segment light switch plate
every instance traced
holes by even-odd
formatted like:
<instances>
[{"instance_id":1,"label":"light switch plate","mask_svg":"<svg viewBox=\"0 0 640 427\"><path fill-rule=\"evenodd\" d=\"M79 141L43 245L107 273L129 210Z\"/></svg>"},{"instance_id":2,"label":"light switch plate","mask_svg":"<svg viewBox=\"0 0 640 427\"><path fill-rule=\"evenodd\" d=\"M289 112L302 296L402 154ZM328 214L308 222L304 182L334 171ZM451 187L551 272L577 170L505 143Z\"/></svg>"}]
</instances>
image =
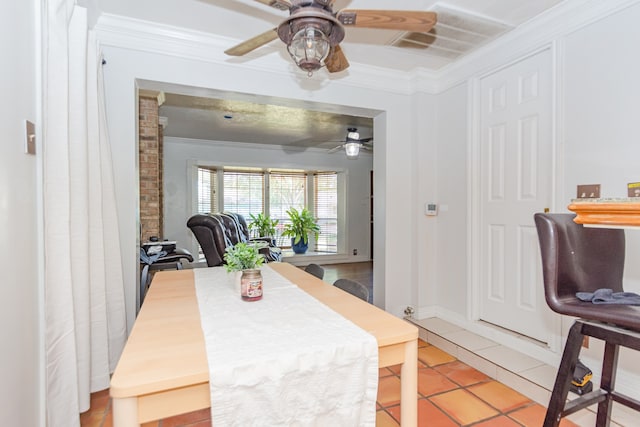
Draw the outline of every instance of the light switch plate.
<instances>
[{"instance_id":1,"label":"light switch plate","mask_svg":"<svg viewBox=\"0 0 640 427\"><path fill-rule=\"evenodd\" d=\"M594 184L590 185L577 185L577 199L584 198L600 198L600 184Z\"/></svg>"}]
</instances>

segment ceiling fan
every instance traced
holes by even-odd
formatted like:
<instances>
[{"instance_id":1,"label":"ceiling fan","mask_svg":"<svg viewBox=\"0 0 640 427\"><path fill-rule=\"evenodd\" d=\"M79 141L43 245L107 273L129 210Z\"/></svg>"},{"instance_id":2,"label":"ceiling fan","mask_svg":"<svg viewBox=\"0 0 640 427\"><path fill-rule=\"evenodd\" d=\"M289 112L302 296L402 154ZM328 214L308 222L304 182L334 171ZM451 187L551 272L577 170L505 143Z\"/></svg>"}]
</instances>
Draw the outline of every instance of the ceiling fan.
<instances>
[{"instance_id":1,"label":"ceiling fan","mask_svg":"<svg viewBox=\"0 0 640 427\"><path fill-rule=\"evenodd\" d=\"M349 64L339 44L345 36L345 27L385 29L426 33L436 24L436 13L423 11L377 10L345 9L334 12L332 7L335 0L254 0L283 11L289 11L289 17L283 20L277 27L241 43L225 51L226 55L241 56L278 38L286 44L289 53L298 67L307 72L309 76L324 65L330 73L345 71Z\"/></svg>"},{"instance_id":2,"label":"ceiling fan","mask_svg":"<svg viewBox=\"0 0 640 427\"><path fill-rule=\"evenodd\" d=\"M360 139L360 135L357 131L357 128L351 127L347 129L348 131L345 141L341 144L329 150L328 153L333 153L343 148L344 148L347 157L353 159L357 157L361 148L367 150L372 151L371 141L373 140L373 137L365 138Z\"/></svg>"}]
</instances>

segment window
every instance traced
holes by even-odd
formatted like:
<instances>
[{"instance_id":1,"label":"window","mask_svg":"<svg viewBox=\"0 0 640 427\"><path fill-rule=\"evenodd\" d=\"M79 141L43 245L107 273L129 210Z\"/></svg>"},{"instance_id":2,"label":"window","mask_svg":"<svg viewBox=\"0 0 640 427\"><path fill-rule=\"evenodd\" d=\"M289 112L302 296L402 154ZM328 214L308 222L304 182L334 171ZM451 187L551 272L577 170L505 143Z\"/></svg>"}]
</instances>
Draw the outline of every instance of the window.
<instances>
[{"instance_id":1,"label":"window","mask_svg":"<svg viewBox=\"0 0 640 427\"><path fill-rule=\"evenodd\" d=\"M249 222L251 214L257 215L262 212L279 221L275 236L278 246L285 248L290 247L290 239L281 235L285 225L289 221L286 211L293 207L300 210L306 207L317 218L321 231L317 242L310 241L310 249L317 252L338 253L338 174L333 171L329 172L247 169L198 166L197 209L199 213L213 213L223 211L239 213Z\"/></svg>"},{"instance_id":2,"label":"window","mask_svg":"<svg viewBox=\"0 0 640 427\"><path fill-rule=\"evenodd\" d=\"M283 247L290 247L290 238L281 236L285 224L290 223L286 211L292 208L300 210L306 206L306 187L307 175L304 173L294 173L278 172L269 174L269 207L268 211L271 218L278 221L276 241L278 246Z\"/></svg>"},{"instance_id":3,"label":"window","mask_svg":"<svg viewBox=\"0 0 640 427\"><path fill-rule=\"evenodd\" d=\"M240 214L249 220L251 213L256 214L262 212L264 205L263 201L264 197L264 175L260 172L237 172L224 170L224 187L223 191L224 197L223 210Z\"/></svg>"},{"instance_id":4,"label":"window","mask_svg":"<svg viewBox=\"0 0 640 427\"><path fill-rule=\"evenodd\" d=\"M215 168L199 167L198 170L198 198L197 213L215 213L219 211L218 208L216 193L217 193L217 172Z\"/></svg>"},{"instance_id":5,"label":"window","mask_svg":"<svg viewBox=\"0 0 640 427\"><path fill-rule=\"evenodd\" d=\"M335 253L337 252L337 235L338 223L337 200L337 175L334 171L330 173L316 173L314 176L314 188L315 192L314 203L315 205L314 210L317 221L321 231L316 246L316 251Z\"/></svg>"}]
</instances>

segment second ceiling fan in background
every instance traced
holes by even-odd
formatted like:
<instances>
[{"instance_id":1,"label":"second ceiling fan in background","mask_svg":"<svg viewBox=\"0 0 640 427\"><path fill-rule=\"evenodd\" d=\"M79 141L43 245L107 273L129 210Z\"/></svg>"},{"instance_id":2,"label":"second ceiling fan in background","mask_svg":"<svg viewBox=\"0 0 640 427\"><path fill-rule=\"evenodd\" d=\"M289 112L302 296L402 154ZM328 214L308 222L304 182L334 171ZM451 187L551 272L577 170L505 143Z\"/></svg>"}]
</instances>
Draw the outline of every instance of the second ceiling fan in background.
<instances>
[{"instance_id":1,"label":"second ceiling fan in background","mask_svg":"<svg viewBox=\"0 0 640 427\"><path fill-rule=\"evenodd\" d=\"M353 159L357 158L359 153L360 149L363 149L371 151L373 149L371 143L374 137L364 138L361 139L356 127L351 127L347 129L348 131L345 141L341 144L329 150L328 153L333 153L339 150L344 148L346 154L348 158Z\"/></svg>"},{"instance_id":2,"label":"second ceiling fan in background","mask_svg":"<svg viewBox=\"0 0 640 427\"><path fill-rule=\"evenodd\" d=\"M353 27L396 30L427 33L435 24L437 19L435 12L421 11L378 10L345 9L334 12L332 7L334 0L255 0L267 5L283 11L289 11L289 17L283 20L277 27L241 43L225 51L228 55L241 56L278 38L286 44L289 53L299 67L310 75L324 65L330 73L344 71L350 65L339 45L345 35L345 27Z\"/></svg>"}]
</instances>

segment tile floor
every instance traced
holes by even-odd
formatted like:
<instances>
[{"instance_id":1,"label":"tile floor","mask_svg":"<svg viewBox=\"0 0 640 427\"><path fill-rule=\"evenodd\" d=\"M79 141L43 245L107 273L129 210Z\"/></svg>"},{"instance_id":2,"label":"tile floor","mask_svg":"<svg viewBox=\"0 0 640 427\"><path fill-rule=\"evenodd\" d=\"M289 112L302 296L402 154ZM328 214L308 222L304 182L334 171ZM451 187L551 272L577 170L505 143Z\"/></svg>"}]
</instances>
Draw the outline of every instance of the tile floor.
<instances>
[{"instance_id":1,"label":"tile floor","mask_svg":"<svg viewBox=\"0 0 640 427\"><path fill-rule=\"evenodd\" d=\"M555 380L557 368L532 357L535 353L530 347L522 347L521 351L517 351L436 317L410 320L419 327L420 338L455 357L460 361L526 396L535 402L544 406L548 403ZM612 414L611 427L639 426L638 413L614 402ZM586 410L581 410L567 418L580 427L590 427L595 425L596 409L595 405ZM595 388L599 387L597 375L593 379ZM570 392L569 399L574 399L578 396ZM519 340L525 339L515 334L513 335Z\"/></svg>"},{"instance_id":2,"label":"tile floor","mask_svg":"<svg viewBox=\"0 0 640 427\"><path fill-rule=\"evenodd\" d=\"M418 352L418 426L441 427L474 426L516 427L521 426L539 427L544 417L545 408L530 399L464 363L437 347L420 340ZM400 388L399 367L380 368L377 407L377 427L400 426ZM81 415L81 427L112 427L111 405L107 390L92 394L91 409ZM149 423L145 423L143 427L202 427L210 425L210 413L208 409ZM578 426L570 421L564 419L560 426L567 427Z\"/></svg>"}]
</instances>

